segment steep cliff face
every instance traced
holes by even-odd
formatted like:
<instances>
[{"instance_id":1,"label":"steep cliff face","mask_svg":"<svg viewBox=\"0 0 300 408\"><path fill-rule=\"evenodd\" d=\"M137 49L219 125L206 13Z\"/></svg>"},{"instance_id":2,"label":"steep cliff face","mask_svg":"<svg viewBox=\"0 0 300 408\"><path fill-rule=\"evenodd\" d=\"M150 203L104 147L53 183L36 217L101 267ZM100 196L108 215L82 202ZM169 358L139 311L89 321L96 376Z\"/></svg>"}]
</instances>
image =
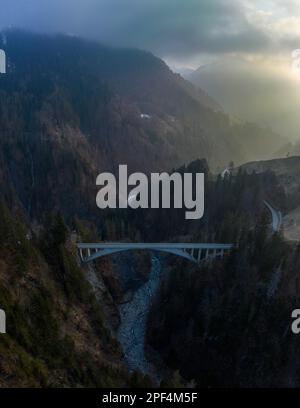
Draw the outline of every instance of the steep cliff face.
<instances>
[{"instance_id":1,"label":"steep cliff face","mask_svg":"<svg viewBox=\"0 0 300 408\"><path fill-rule=\"evenodd\" d=\"M7 334L0 336L0 386L5 387L79 387L145 385L143 376L131 376L122 362L122 351L113 334L120 322L116 304L117 296L114 292L116 286L123 287L118 282L118 275L113 269L109 261L100 263L92 268L83 268L79 265L76 249L61 217L57 216L49 218L46 226L37 237L21 217L13 216L2 201L0 207L0 307L6 312L7 324Z\"/></svg>"},{"instance_id":2,"label":"steep cliff face","mask_svg":"<svg viewBox=\"0 0 300 408\"><path fill-rule=\"evenodd\" d=\"M122 371L122 367L116 361L120 351L105 327L102 313L77 263L71 246L67 244L67 232L61 219L57 218L49 225L49 229L39 241L29 231L21 220L15 220L2 202L1 209L1 304L7 315L7 334L1 336L1 386L41 386L86 385L112 381L111 375L123 382L122 374L117 375L118 370ZM101 374L101 367L107 371L106 375Z\"/></svg>"}]
</instances>

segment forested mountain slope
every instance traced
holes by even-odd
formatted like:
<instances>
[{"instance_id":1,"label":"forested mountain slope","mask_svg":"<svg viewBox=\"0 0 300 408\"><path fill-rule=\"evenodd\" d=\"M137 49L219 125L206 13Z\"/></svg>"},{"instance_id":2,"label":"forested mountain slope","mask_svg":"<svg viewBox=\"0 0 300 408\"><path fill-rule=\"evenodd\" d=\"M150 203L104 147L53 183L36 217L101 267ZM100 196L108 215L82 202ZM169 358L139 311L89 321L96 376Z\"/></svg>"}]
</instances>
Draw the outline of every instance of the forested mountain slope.
<instances>
[{"instance_id":1,"label":"forested mountain slope","mask_svg":"<svg viewBox=\"0 0 300 408\"><path fill-rule=\"evenodd\" d=\"M200 157L206 157L212 169L234 160L238 163L256 158L267 157L282 144L277 136L270 131L247 124L233 124L228 116L221 112L210 98L174 73L159 59L144 51L109 48L73 37L59 36L52 37L16 31L7 31L5 49L8 61L8 73L0 77L0 178L4 193L12 198L12 192L30 215L41 215L46 209L57 208L66 213L71 205L80 213L89 213L94 205L94 187L96 175L103 170L114 170L119 163L127 163L131 169L143 171L169 169Z\"/></svg>"},{"instance_id":2,"label":"forested mountain slope","mask_svg":"<svg viewBox=\"0 0 300 408\"><path fill-rule=\"evenodd\" d=\"M114 334L117 319L116 304L122 297L122 283L110 260L102 260L92 271L81 268L75 249L75 241L160 239L171 240L182 234L191 234L193 240L234 240L241 226L248 228L261 210L264 194L277 194L284 203L284 197L274 175L267 174L260 177L239 175L235 184L231 179L215 180L210 171L233 160L239 163L267 155L278 141L273 133L249 124L234 124L211 99L175 74L159 59L143 51L109 48L75 38L62 36L51 37L14 31L8 31L5 48L8 60L8 73L0 78L0 174L1 192L0 223L0 306L7 312L8 335L1 338L0 386L105 386L148 385L150 380L136 374L130 375L122 362L122 352ZM96 177L101 170L116 171L118 164L128 164L130 170L149 171L171 170L200 157L207 158L182 167L180 171L207 172L207 210L205 219L185 226L181 212L137 212L100 211L96 206ZM137 264L137 275L123 285L133 287L143 281L149 271L147 260ZM132 269L127 258L117 262L119 269L125 266L123 274ZM103 288L99 298L95 292L98 283ZM71 240L72 234L76 234L76 240Z\"/></svg>"}]
</instances>

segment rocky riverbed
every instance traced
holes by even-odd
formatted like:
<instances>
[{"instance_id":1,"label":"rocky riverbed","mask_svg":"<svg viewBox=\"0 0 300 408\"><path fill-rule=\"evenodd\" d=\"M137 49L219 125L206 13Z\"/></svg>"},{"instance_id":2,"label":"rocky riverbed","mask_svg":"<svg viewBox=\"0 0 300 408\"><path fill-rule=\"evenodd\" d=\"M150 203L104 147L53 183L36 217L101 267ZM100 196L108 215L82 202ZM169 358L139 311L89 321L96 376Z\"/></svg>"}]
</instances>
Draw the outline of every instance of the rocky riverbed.
<instances>
[{"instance_id":1,"label":"rocky riverbed","mask_svg":"<svg viewBox=\"0 0 300 408\"><path fill-rule=\"evenodd\" d=\"M130 370L138 370L145 374L147 374L157 381L161 380L157 367L152 363L151 353L155 359L155 353L147 346L147 354L145 348L146 328L148 315L150 308L153 296L158 288L162 275L162 267L158 258L153 256L151 260L151 270L148 281L137 289L134 293L130 301L119 305L119 310L121 321L118 331L118 339L122 347L126 364Z\"/></svg>"}]
</instances>

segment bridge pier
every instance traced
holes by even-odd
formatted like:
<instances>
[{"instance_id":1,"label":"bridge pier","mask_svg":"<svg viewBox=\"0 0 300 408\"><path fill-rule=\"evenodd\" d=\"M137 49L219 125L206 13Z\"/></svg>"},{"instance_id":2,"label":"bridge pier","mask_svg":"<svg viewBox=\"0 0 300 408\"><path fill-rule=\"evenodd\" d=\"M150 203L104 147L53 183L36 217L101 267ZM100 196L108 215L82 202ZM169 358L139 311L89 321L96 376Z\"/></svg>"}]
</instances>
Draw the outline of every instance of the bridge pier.
<instances>
[{"instance_id":1,"label":"bridge pier","mask_svg":"<svg viewBox=\"0 0 300 408\"><path fill-rule=\"evenodd\" d=\"M84 261L83 255L83 251L80 247L79 249L79 256L82 262L83 261Z\"/></svg>"},{"instance_id":2,"label":"bridge pier","mask_svg":"<svg viewBox=\"0 0 300 408\"><path fill-rule=\"evenodd\" d=\"M4 310L0 309L0 334L5 334L6 332L6 314Z\"/></svg>"},{"instance_id":3,"label":"bridge pier","mask_svg":"<svg viewBox=\"0 0 300 408\"><path fill-rule=\"evenodd\" d=\"M200 248L198 251L197 262L200 263L202 251Z\"/></svg>"}]
</instances>

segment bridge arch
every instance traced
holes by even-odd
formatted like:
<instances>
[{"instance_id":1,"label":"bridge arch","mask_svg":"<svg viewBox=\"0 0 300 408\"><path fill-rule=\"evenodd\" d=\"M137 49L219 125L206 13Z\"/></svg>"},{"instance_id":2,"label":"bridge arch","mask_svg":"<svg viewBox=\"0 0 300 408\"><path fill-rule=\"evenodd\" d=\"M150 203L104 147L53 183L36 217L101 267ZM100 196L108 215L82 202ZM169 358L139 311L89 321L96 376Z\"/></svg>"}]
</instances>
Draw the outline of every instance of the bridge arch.
<instances>
[{"instance_id":1,"label":"bridge arch","mask_svg":"<svg viewBox=\"0 0 300 408\"><path fill-rule=\"evenodd\" d=\"M206 244L168 243L122 243L79 243L77 245L81 261L87 263L104 256L131 250L146 250L164 252L178 256L198 264L209 259L221 258L233 248L233 244Z\"/></svg>"}]
</instances>

